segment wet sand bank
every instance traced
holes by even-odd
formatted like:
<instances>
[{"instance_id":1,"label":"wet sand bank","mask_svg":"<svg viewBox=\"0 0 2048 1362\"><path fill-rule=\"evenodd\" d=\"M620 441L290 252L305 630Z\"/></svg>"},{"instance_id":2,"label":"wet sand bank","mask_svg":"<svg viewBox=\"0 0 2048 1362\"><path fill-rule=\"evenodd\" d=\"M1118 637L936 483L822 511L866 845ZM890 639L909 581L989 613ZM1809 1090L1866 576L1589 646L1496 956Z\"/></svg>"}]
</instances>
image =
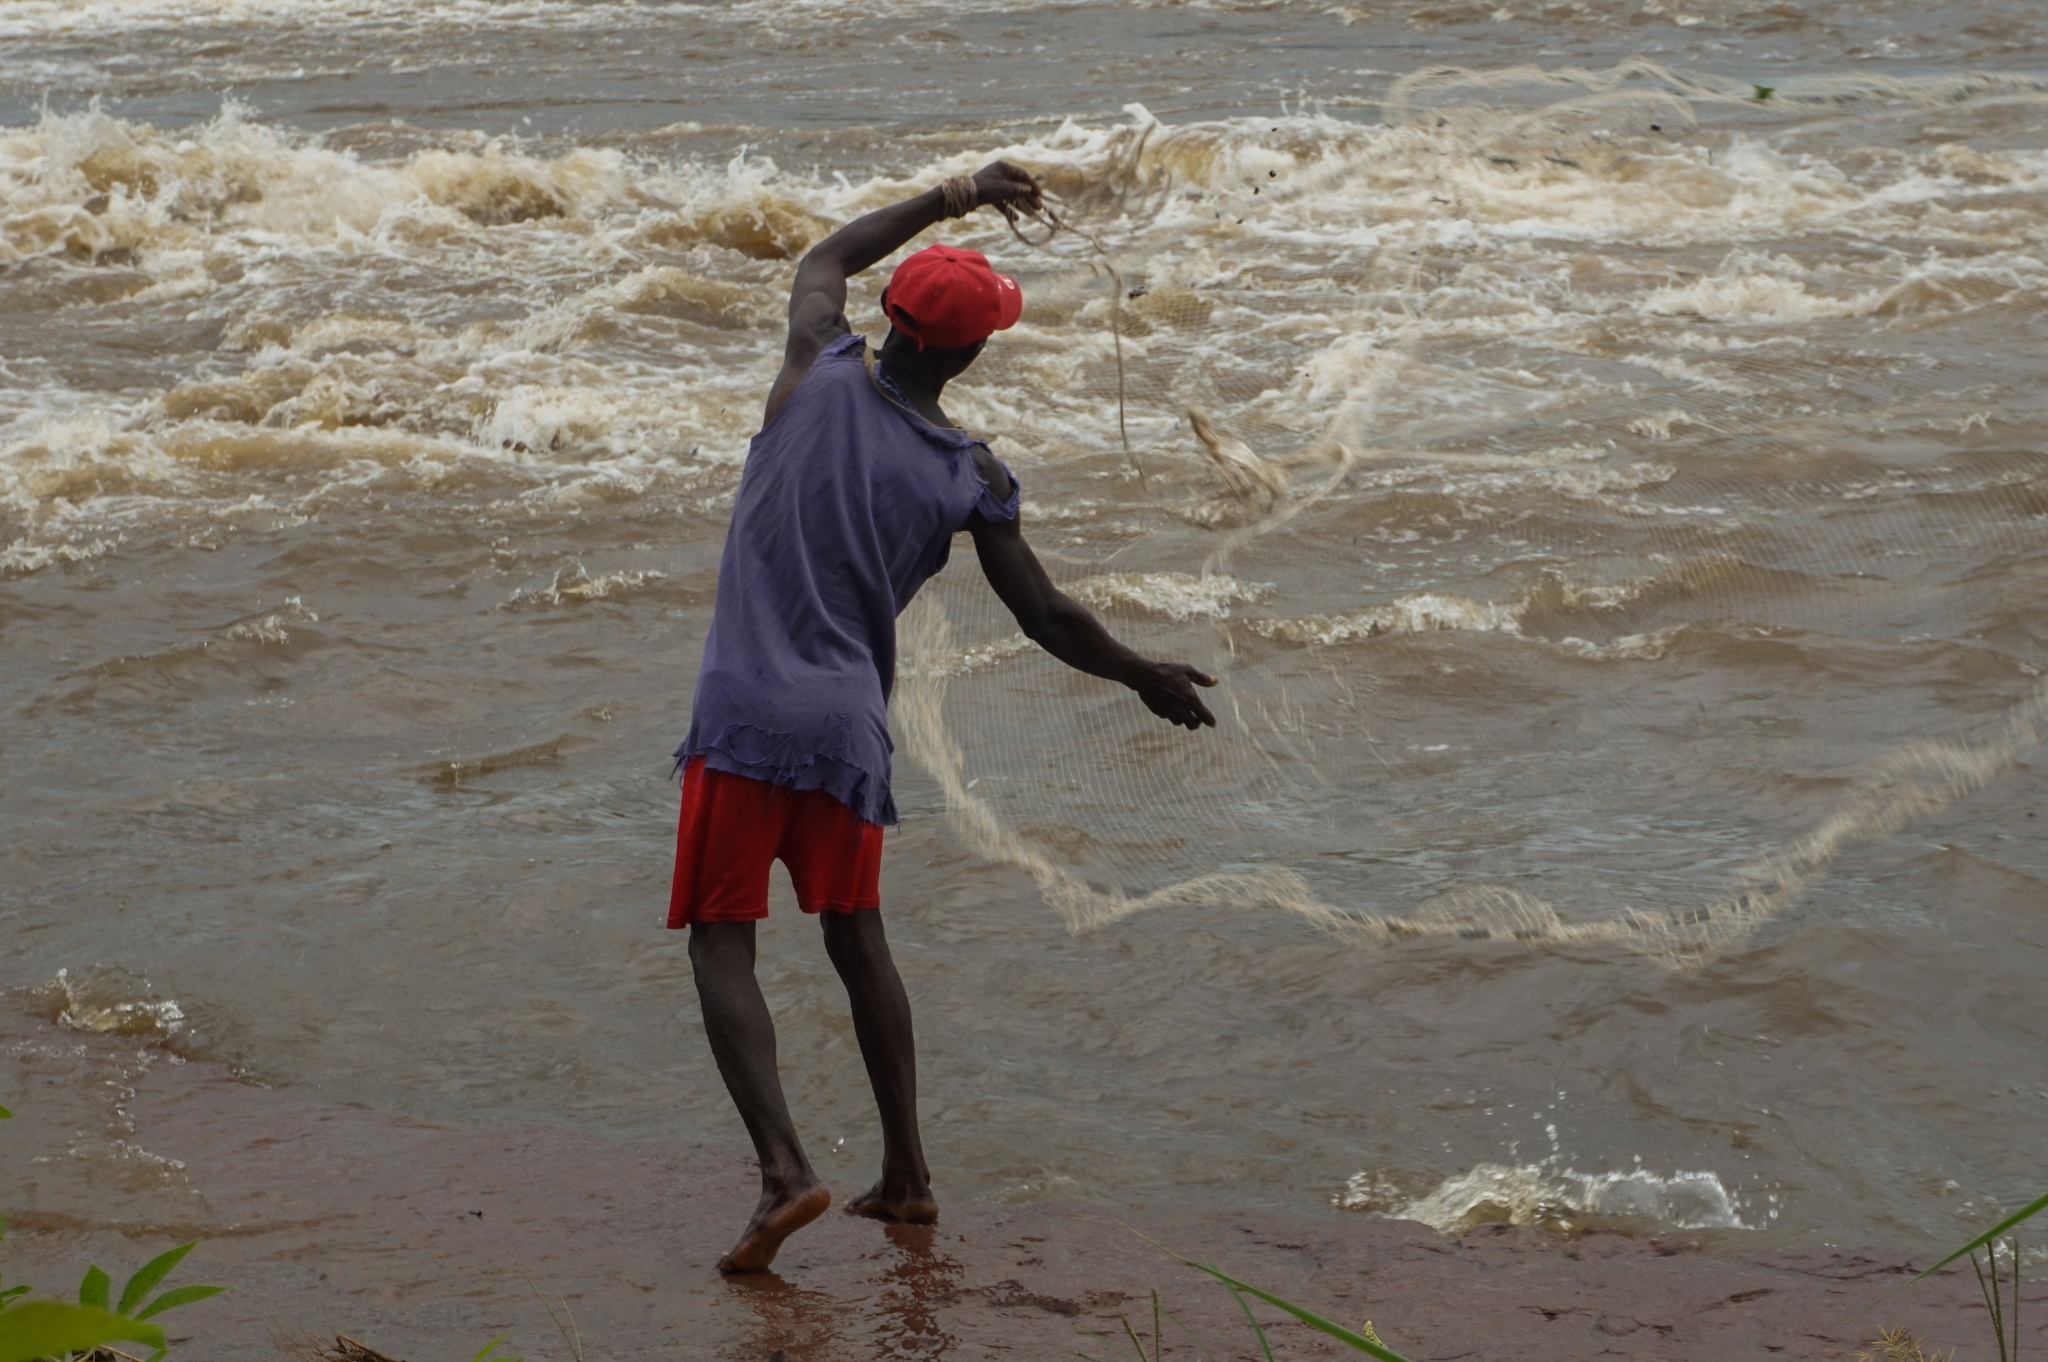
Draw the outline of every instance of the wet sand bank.
<instances>
[{"instance_id":1,"label":"wet sand bank","mask_svg":"<svg viewBox=\"0 0 2048 1362\"><path fill-rule=\"evenodd\" d=\"M1370 1318L1390 1345L1415 1358L1633 1359L1848 1358L1883 1325L1903 1324L1965 1360L1988 1354L1990 1337L1968 1275L1950 1272L1875 1309L1866 1308L1909 1270L1906 1254L1838 1249L1746 1251L1737 1237L1569 1235L1490 1225L1452 1241L1419 1224L1347 1216L1317 1219L1175 1207L949 1201L935 1230L886 1227L833 1213L789 1243L774 1273L726 1281L711 1268L753 1201L751 1162L739 1147L615 1143L566 1130L490 1129L418 1122L242 1082L217 1064L149 1062L118 1098L136 1160L160 1160L162 1186L136 1200L150 1215L129 1225L96 1224L36 1195L9 1205L6 1277L61 1291L93 1259L118 1273L174 1240L205 1236L180 1279L229 1283L235 1290L174 1317L189 1358L274 1358L280 1335L344 1333L409 1362L465 1357L506 1328L534 1362L568 1356L528 1281L569 1303L589 1358L765 1359L779 1347L795 1362L913 1356L955 1359L1117 1357L1129 1344L1089 1338L1120 1330L1118 1314L1149 1320L1152 1288L1218 1358L1255 1357L1251 1335L1222 1289L1132 1237L1131 1227L1353 1325ZM1337 1346L1262 1307L1279 1358L1339 1356ZM1191 1337L1168 1324L1169 1355L1197 1356ZM2047 1318L2048 1288L2032 1287L2023 1317ZM115 1051L119 1038L90 1037L76 1044Z\"/></svg>"}]
</instances>

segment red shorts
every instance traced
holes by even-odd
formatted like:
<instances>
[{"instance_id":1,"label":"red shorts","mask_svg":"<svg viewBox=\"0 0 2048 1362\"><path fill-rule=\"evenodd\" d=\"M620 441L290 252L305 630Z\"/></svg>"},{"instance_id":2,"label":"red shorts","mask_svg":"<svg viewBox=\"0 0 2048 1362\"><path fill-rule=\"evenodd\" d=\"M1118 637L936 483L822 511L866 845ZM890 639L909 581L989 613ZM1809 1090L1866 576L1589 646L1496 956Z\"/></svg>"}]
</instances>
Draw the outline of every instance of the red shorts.
<instances>
[{"instance_id":1,"label":"red shorts","mask_svg":"<svg viewBox=\"0 0 2048 1362\"><path fill-rule=\"evenodd\" d=\"M766 918L771 863L779 858L789 870L800 908L807 913L878 908L883 826L860 819L847 805L821 790L799 791L707 767L700 756L684 767L676 861L667 926L678 929L694 921L719 922L751 921Z\"/></svg>"}]
</instances>

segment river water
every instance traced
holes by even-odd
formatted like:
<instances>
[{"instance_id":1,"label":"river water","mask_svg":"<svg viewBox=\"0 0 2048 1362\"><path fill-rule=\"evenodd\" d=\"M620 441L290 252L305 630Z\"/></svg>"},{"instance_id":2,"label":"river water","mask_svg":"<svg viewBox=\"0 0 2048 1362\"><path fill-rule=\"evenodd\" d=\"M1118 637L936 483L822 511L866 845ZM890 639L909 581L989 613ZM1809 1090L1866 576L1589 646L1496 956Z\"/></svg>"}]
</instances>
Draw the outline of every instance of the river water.
<instances>
[{"instance_id":1,"label":"river water","mask_svg":"<svg viewBox=\"0 0 2048 1362\"><path fill-rule=\"evenodd\" d=\"M128 1224L139 1188L176 1182L119 1114L119 1078L62 1043L64 1027L117 1032L340 1103L481 1126L552 1124L629 1141L740 1139L699 1032L682 939L662 931L680 739L732 493L770 375L793 260L836 222L1002 154L1045 174L1082 235L1024 244L989 214L942 230L1020 277L1028 311L947 399L1019 472L1029 531L1061 578L1134 640L1220 669L1221 731L1189 739L1028 653L978 591L964 550L918 608L920 719L898 704L898 803L883 896L919 1021L928 1142L941 1198L1098 1200L1722 1231L1741 1240L1935 1245L2038 1193L2048 1090L2042 766L2048 322L2048 14L2013 0L1844 6L1723 0L947 4L8 0L0 6L0 819L0 949L12 1142L39 1162L5 1205L80 1226ZM814 930L779 887L762 954L794 1110L822 1169L843 1189L869 1178L879 1147L849 1024ZM1293 479L1276 501L1232 497L1190 432L1189 407ZM849 312L879 338L875 278Z\"/></svg>"}]
</instances>

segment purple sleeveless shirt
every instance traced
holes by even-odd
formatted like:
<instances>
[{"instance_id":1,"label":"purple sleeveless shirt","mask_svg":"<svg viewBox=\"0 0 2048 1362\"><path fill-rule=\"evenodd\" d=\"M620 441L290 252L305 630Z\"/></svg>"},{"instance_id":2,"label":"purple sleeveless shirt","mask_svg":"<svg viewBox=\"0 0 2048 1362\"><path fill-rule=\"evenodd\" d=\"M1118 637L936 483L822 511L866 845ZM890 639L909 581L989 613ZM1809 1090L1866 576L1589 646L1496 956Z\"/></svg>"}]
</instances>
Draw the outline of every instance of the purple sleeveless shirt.
<instances>
[{"instance_id":1,"label":"purple sleeveless shirt","mask_svg":"<svg viewBox=\"0 0 2048 1362\"><path fill-rule=\"evenodd\" d=\"M900 409L877 391L864 362L865 338L850 334L826 346L788 401L750 444L723 553L688 736L674 754L679 765L701 755L708 767L798 790L823 789L870 823L895 824L887 711L896 661L895 620L921 586L947 563L952 539L976 510L989 520L1009 520L1018 514L1018 490L999 502L975 467L975 438Z\"/></svg>"}]
</instances>

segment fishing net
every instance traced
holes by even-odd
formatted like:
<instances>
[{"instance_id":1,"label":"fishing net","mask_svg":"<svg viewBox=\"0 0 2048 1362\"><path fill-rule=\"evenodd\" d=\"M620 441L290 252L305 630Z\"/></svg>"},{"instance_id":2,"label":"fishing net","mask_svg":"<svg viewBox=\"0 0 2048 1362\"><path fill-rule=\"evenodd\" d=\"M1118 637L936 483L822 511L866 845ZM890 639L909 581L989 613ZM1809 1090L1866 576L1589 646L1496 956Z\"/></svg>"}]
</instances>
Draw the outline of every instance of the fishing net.
<instances>
[{"instance_id":1,"label":"fishing net","mask_svg":"<svg viewBox=\"0 0 2048 1362\"><path fill-rule=\"evenodd\" d=\"M1021 467L1031 538L1061 585L1140 651L1213 669L1218 730L1191 737L1032 647L972 570L942 574L906 615L894 720L901 748L940 782L954 828L977 853L1026 869L1074 931L1175 904L1283 909L1343 938L1450 937L1621 943L1682 969L1729 951L1802 900L1848 847L1888 836L1982 788L2048 737L2039 598L2048 462L2024 444L2040 417L2038 191L2048 177L2048 95L2024 80L1815 79L1770 90L1635 63L1607 72L1426 70L1396 85L1377 124L1319 116L1163 128L1141 109L1111 135L1069 127L1006 153L1043 171L1075 229L1024 252L988 214L956 236L1016 268L1031 307L949 406Z\"/></svg>"}]
</instances>

